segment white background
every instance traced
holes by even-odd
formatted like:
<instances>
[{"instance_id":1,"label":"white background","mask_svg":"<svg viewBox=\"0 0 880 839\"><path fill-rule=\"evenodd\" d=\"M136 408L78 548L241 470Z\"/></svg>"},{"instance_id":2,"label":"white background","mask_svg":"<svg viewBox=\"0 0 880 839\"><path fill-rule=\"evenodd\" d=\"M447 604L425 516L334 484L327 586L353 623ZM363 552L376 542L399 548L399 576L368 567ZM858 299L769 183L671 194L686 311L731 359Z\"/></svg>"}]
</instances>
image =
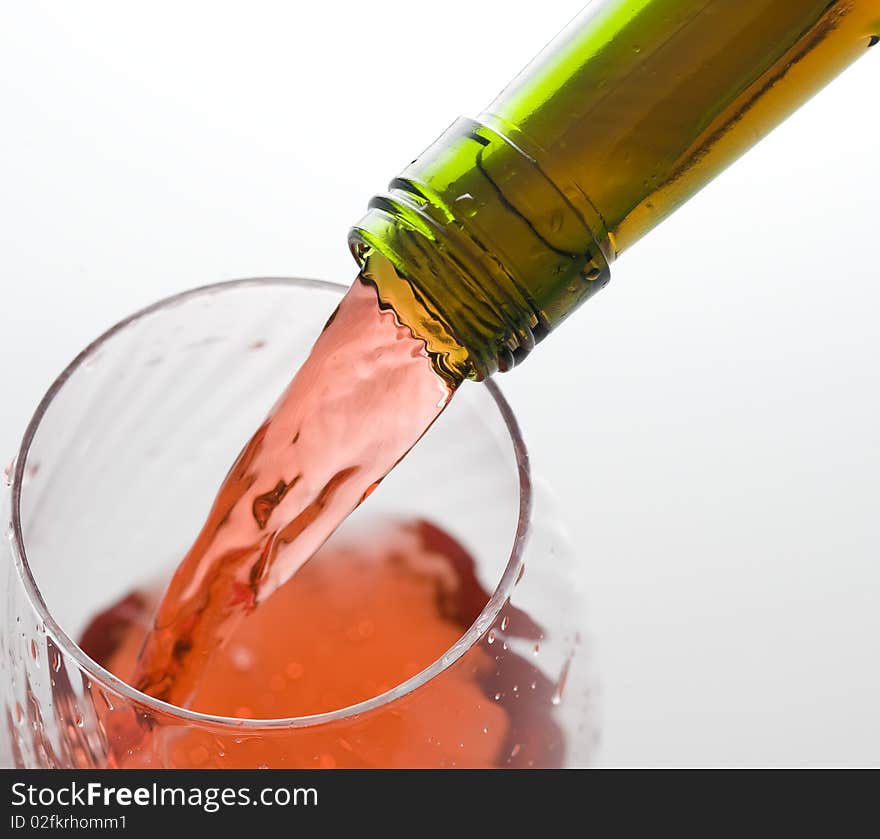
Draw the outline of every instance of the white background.
<instances>
[{"instance_id":1,"label":"white background","mask_svg":"<svg viewBox=\"0 0 880 839\"><path fill-rule=\"evenodd\" d=\"M593 638L603 689L601 765L880 764L880 608L880 424L878 308L880 304L879 51L865 58L615 265L612 284L501 383L520 417L540 474L556 488L590 595ZM4 2L0 41L0 387L0 448L11 458L27 419L53 377L85 343L122 316L170 292L224 278L271 274L315 276L348 282L354 273L344 236L368 199L459 114L474 115L579 8L580 0L544 0L540 3L377 0L373 3L80 3Z\"/></svg>"}]
</instances>

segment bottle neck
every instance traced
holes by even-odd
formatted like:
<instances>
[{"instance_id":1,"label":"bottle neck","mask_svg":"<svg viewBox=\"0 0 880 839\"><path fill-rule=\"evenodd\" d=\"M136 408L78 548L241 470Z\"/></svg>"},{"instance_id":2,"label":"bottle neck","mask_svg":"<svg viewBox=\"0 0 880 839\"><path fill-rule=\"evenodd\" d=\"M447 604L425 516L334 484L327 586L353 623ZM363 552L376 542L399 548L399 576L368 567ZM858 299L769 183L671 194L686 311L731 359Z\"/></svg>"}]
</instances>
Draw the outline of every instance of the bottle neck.
<instances>
[{"instance_id":1,"label":"bottle neck","mask_svg":"<svg viewBox=\"0 0 880 839\"><path fill-rule=\"evenodd\" d=\"M351 232L353 252L383 299L408 325L423 324L421 332L437 365L449 376L479 378L511 368L572 310L608 282L608 239L598 239L559 186L548 178L536 161L499 134L480 123L461 118L390 185L388 192L371 199L369 212Z\"/></svg>"},{"instance_id":2,"label":"bottle neck","mask_svg":"<svg viewBox=\"0 0 880 839\"><path fill-rule=\"evenodd\" d=\"M700 0L612 0L592 5L539 56L476 121L460 119L378 196L350 235L353 252L387 304L425 340L439 370L451 378L480 378L515 365L572 311L609 281L609 263L678 207L876 41L880 26L880 0Z\"/></svg>"}]
</instances>

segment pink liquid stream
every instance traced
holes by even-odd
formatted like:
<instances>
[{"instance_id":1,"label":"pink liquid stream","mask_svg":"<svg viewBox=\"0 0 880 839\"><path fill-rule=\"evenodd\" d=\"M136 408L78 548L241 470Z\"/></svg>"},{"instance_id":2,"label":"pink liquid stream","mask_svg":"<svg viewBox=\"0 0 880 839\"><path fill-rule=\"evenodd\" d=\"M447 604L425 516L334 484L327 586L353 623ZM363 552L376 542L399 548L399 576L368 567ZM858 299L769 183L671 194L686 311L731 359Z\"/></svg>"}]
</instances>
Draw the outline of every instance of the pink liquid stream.
<instances>
[{"instance_id":1,"label":"pink liquid stream","mask_svg":"<svg viewBox=\"0 0 880 839\"><path fill-rule=\"evenodd\" d=\"M358 277L333 314L301 368L229 470L198 537L178 567L162 599L139 656L133 680L136 688L184 708L191 700L203 669L248 613L294 575L427 430L448 403L455 389L435 372L424 346L390 310L381 310L374 289Z\"/></svg>"}]
</instances>

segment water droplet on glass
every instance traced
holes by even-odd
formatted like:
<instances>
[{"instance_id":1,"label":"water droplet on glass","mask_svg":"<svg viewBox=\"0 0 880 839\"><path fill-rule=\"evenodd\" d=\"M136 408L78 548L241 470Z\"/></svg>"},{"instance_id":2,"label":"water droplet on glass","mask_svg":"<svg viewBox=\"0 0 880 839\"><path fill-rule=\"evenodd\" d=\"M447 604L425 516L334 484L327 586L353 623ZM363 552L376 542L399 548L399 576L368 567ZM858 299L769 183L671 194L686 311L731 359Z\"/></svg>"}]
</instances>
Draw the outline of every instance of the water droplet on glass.
<instances>
[{"instance_id":1,"label":"water droplet on glass","mask_svg":"<svg viewBox=\"0 0 880 839\"><path fill-rule=\"evenodd\" d=\"M505 616L502 620L500 627L502 631L506 631L509 626L510 621L508 616Z\"/></svg>"},{"instance_id":2,"label":"water droplet on glass","mask_svg":"<svg viewBox=\"0 0 880 839\"><path fill-rule=\"evenodd\" d=\"M374 633L375 629L372 621L368 620L362 620L347 630L347 637L351 640L355 642L370 638Z\"/></svg>"},{"instance_id":3,"label":"water droplet on glass","mask_svg":"<svg viewBox=\"0 0 880 839\"><path fill-rule=\"evenodd\" d=\"M556 706L561 703L565 688L572 660L573 654L570 654L563 665L560 675L551 698L552 705Z\"/></svg>"},{"instance_id":4,"label":"water droplet on glass","mask_svg":"<svg viewBox=\"0 0 880 839\"><path fill-rule=\"evenodd\" d=\"M488 644L494 644L496 637L495 630L493 629L488 633L487 640Z\"/></svg>"},{"instance_id":5,"label":"water droplet on glass","mask_svg":"<svg viewBox=\"0 0 880 839\"><path fill-rule=\"evenodd\" d=\"M488 734L488 727L486 726L485 725L482 729L482 733L484 734Z\"/></svg>"},{"instance_id":6,"label":"water droplet on glass","mask_svg":"<svg viewBox=\"0 0 880 839\"><path fill-rule=\"evenodd\" d=\"M230 649L230 658L234 667L241 671L246 671L252 668L254 661L254 655L250 649L242 645L236 645Z\"/></svg>"},{"instance_id":7,"label":"water droplet on glass","mask_svg":"<svg viewBox=\"0 0 880 839\"><path fill-rule=\"evenodd\" d=\"M197 766L206 762L210 756L207 747L200 745L193 748L190 752L190 759L192 763Z\"/></svg>"},{"instance_id":8,"label":"water droplet on glass","mask_svg":"<svg viewBox=\"0 0 880 839\"><path fill-rule=\"evenodd\" d=\"M501 693L500 692L496 692L494 695L494 699L495 701L499 701L501 697Z\"/></svg>"},{"instance_id":9,"label":"water droplet on glass","mask_svg":"<svg viewBox=\"0 0 880 839\"><path fill-rule=\"evenodd\" d=\"M470 193L463 193L455 199L455 203L461 205L464 215L469 218L472 218L477 215L479 208L478 204Z\"/></svg>"}]
</instances>

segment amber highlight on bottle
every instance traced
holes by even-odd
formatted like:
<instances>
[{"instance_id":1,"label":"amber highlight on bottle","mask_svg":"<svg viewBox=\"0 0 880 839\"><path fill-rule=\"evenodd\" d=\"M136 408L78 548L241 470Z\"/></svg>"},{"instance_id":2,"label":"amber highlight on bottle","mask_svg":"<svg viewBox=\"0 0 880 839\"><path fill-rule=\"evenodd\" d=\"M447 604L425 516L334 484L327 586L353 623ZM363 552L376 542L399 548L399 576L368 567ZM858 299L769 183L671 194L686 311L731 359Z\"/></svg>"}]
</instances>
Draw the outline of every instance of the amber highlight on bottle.
<instances>
[{"instance_id":1,"label":"amber highlight on bottle","mask_svg":"<svg viewBox=\"0 0 880 839\"><path fill-rule=\"evenodd\" d=\"M426 342L437 370L450 379L481 378L514 365L569 313L609 281L609 264L880 39L880 0L609 0L591 4L476 120L459 119L376 198L350 234L350 244L366 278L377 286L381 298Z\"/></svg>"}]
</instances>

